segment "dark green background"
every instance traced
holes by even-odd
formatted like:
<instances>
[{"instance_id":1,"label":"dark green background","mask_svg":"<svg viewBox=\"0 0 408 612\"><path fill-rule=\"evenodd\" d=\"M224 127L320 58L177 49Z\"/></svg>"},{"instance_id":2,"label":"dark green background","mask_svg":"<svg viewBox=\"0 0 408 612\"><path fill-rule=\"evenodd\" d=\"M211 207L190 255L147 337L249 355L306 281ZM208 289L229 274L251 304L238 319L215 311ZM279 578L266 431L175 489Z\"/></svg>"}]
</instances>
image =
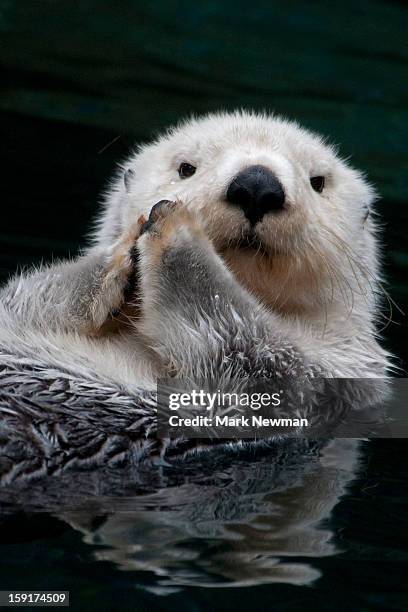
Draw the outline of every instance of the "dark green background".
<instances>
[{"instance_id":1,"label":"dark green background","mask_svg":"<svg viewBox=\"0 0 408 612\"><path fill-rule=\"evenodd\" d=\"M125 155L134 141L149 139L154 132L188 113L239 107L275 110L327 135L355 165L367 171L383 198L378 206L385 223L384 253L391 294L402 307L407 300L407 198L408 86L407 7L404 2L357 1L353 2L237 1L176 2L96 1L44 1L0 0L2 86L0 105L2 197L0 274L5 277L22 264L76 253L94 217L99 195L117 161ZM405 346L408 335L403 316L394 310L395 322L385 330L389 344L403 357L407 355Z\"/></svg>"}]
</instances>

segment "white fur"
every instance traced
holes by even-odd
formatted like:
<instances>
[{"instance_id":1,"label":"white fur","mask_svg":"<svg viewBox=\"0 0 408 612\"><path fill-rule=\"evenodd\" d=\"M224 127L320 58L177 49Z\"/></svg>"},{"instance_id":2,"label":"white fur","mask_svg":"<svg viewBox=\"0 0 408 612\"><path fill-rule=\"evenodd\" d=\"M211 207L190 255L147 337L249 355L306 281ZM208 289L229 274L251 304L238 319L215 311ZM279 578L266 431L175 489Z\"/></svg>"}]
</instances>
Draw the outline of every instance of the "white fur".
<instances>
[{"instance_id":1,"label":"white fur","mask_svg":"<svg viewBox=\"0 0 408 612\"><path fill-rule=\"evenodd\" d=\"M379 273L376 232L372 218L363 219L374 198L374 193L361 174L339 159L332 147L295 124L272 116L237 112L233 114L218 114L186 121L151 144L142 147L122 164L108 193L93 236L93 244L88 253L111 246L141 214L147 215L153 204L162 199L178 199L197 212L210 238L233 272L244 285L259 298L266 308L279 316L281 331L335 376L382 376L387 364L387 356L376 341L375 323L379 313ZM113 380L128 386L151 386L156 372L138 341L125 336L112 340L90 340L69 331L62 333L49 328L46 318L42 320L41 303L36 306L38 313L34 326L27 322L24 313L26 302L35 300L36 291L47 282L53 282L55 273L52 267L29 277L16 278L6 292L6 299L13 302L15 309L11 319L8 307L0 308L0 343L11 350L46 360L73 370L79 367L96 373L104 380ZM248 223L240 210L229 205L224 199L228 185L240 170L251 164L263 164L273 171L285 189L288 210L280 216L266 215L257 228L260 239L275 255L268 261L260 254L243 252L229 247L230 242L240 238ZM198 168L196 174L188 179L180 179L177 171L181 162L189 162ZM310 185L310 176L325 175L327 183L322 194L315 193ZM122 175L128 168L134 172L125 185Z\"/></svg>"},{"instance_id":2,"label":"white fur","mask_svg":"<svg viewBox=\"0 0 408 612\"><path fill-rule=\"evenodd\" d=\"M139 214L147 215L153 203L161 199L181 200L198 213L209 235L241 282L269 307L283 315L282 324L307 352L314 354L337 376L375 375L387 361L387 356L375 340L375 325L381 316L382 286L379 269L377 230L372 214L365 218L375 199L375 193L362 174L337 157L335 149L318 136L307 131L296 124L275 116L237 112L232 114L213 114L201 119L187 120L152 143L141 147L122 165L107 197L93 237L97 245L112 243ZM263 164L273 171L284 186L289 212L278 216L267 215L256 229L263 242L277 252L272 266L261 257L227 248L228 242L240 238L248 223L240 210L232 207L224 200L228 185L239 171L251 164ZM182 161L197 166L196 174L187 179L179 179L178 168ZM320 175L327 180L321 195L311 188L310 177ZM133 170L129 185L125 187L122 173L128 169Z\"/></svg>"}]
</instances>

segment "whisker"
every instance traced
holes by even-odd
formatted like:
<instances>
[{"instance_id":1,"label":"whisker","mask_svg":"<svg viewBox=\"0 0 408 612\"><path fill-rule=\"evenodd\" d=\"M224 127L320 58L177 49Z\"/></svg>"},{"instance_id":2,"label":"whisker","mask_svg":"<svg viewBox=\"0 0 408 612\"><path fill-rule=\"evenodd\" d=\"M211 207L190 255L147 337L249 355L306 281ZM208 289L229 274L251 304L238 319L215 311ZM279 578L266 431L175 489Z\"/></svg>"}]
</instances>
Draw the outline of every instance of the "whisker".
<instances>
[{"instance_id":1,"label":"whisker","mask_svg":"<svg viewBox=\"0 0 408 612\"><path fill-rule=\"evenodd\" d=\"M382 332L393 321L393 306L404 316L406 316L404 312L388 293L380 279L376 278L374 274L363 264L357 259L357 255L347 243L331 229L324 227L327 232L337 244L337 248L339 248L346 254L355 279L361 291L361 286L354 268L353 264L367 282L374 297L380 293L384 296L388 304L389 312L388 316L381 312L380 315L386 317L386 325L378 331ZM368 296L367 291L363 291L362 295ZM327 236L325 237L333 244Z\"/></svg>"}]
</instances>

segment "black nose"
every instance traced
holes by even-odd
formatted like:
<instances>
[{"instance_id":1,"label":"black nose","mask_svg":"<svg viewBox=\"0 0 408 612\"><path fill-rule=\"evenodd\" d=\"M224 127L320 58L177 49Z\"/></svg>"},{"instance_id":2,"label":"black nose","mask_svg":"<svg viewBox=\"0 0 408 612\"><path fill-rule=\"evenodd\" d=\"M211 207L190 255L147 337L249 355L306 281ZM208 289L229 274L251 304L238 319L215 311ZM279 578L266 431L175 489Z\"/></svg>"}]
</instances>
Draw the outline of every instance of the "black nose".
<instances>
[{"instance_id":1,"label":"black nose","mask_svg":"<svg viewBox=\"0 0 408 612\"><path fill-rule=\"evenodd\" d=\"M227 199L230 203L240 207L244 212L248 220L254 225L263 218L265 214L270 212L275 213L282 211L285 201L285 194L282 185L272 172L262 165L254 165L243 170L234 178L229 187L227 193Z\"/></svg>"}]
</instances>

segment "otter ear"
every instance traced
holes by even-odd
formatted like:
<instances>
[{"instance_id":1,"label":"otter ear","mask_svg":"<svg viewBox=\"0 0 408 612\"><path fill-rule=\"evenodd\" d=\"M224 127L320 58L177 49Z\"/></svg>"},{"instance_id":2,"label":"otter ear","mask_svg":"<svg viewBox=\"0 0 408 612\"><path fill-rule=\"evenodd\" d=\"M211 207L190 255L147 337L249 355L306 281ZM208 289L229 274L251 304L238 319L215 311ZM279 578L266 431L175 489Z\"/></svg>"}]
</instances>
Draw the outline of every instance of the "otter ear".
<instances>
[{"instance_id":1,"label":"otter ear","mask_svg":"<svg viewBox=\"0 0 408 612\"><path fill-rule=\"evenodd\" d=\"M129 193L130 189L131 182L133 179L135 175L134 171L130 168L128 168L124 173L124 181L126 192Z\"/></svg>"}]
</instances>

